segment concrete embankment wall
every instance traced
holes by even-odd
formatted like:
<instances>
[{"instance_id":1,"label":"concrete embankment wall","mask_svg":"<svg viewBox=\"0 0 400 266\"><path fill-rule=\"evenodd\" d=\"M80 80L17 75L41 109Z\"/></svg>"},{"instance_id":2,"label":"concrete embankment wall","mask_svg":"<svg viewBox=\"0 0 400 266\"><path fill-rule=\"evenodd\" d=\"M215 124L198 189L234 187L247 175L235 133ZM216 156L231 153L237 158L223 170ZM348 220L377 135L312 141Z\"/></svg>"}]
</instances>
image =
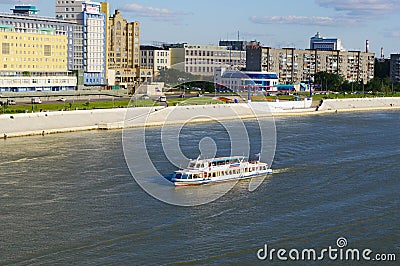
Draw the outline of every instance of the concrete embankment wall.
<instances>
[{"instance_id":1,"label":"concrete embankment wall","mask_svg":"<svg viewBox=\"0 0 400 266\"><path fill-rule=\"evenodd\" d=\"M251 118L262 116L272 116L271 112L267 109L267 105L264 105L264 110L255 110L251 108L246 104L219 104L215 105L204 105L182 106L177 106L169 107L152 112L145 116L135 117L135 114L130 112L134 109L129 109L127 112L126 119L123 123L109 124L110 128L134 127L143 126L156 126L206 122Z\"/></svg>"},{"instance_id":2,"label":"concrete embankment wall","mask_svg":"<svg viewBox=\"0 0 400 266\"><path fill-rule=\"evenodd\" d=\"M321 111L335 110L340 111L347 111L358 110L360 111L365 110L394 109L400 109L400 97L386 97L384 98L365 98L343 99L333 99L323 100L322 104L318 110Z\"/></svg>"},{"instance_id":3,"label":"concrete embankment wall","mask_svg":"<svg viewBox=\"0 0 400 266\"><path fill-rule=\"evenodd\" d=\"M100 125L107 123L114 123L123 121L126 113L125 107L120 109L98 110L89 110L50 112L32 113L9 115L11 114L0 115L0 137L8 137L34 135L67 132L98 129ZM138 116L149 112L152 108L137 108L133 111L132 115L136 114Z\"/></svg>"},{"instance_id":4,"label":"concrete embankment wall","mask_svg":"<svg viewBox=\"0 0 400 266\"><path fill-rule=\"evenodd\" d=\"M275 113L275 112L279 112L288 110L301 109L311 108L312 102L312 100L304 99L306 100L298 101L287 101L273 102L269 102L268 104L271 111Z\"/></svg>"},{"instance_id":5,"label":"concrete embankment wall","mask_svg":"<svg viewBox=\"0 0 400 266\"><path fill-rule=\"evenodd\" d=\"M194 123L249 118L265 116L273 116L269 110L266 102L257 106L254 110L246 104L229 104L207 105L190 106L156 107L124 108L119 109L97 110L86 110L76 111L32 113L11 115L0 115L0 137L10 137L36 135L99 129L120 129L126 127L159 126L165 124L169 125L187 123Z\"/></svg>"},{"instance_id":6,"label":"concrete embankment wall","mask_svg":"<svg viewBox=\"0 0 400 266\"><path fill-rule=\"evenodd\" d=\"M354 99L324 100L322 104L316 112L314 108L307 108L310 103L301 101L288 103L283 102L277 103L252 103L251 108L247 103L239 104L203 105L195 106L152 107L128 108L101 110L97 110L33 113L10 115L0 115L0 137L10 137L36 135L99 129L119 129L127 127L158 126L168 124L194 123L260 117L309 115L330 113L341 111L345 112L354 111L362 111L388 109L400 109L400 98L366 98L362 99Z\"/></svg>"}]
</instances>

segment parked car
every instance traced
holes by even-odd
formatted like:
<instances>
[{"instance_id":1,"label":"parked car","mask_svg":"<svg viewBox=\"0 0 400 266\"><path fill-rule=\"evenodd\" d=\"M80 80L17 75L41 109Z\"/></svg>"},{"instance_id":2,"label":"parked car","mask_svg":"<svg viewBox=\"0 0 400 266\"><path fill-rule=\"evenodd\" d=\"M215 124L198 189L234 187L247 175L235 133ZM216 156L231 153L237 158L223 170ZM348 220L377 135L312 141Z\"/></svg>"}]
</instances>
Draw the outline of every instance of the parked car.
<instances>
[{"instance_id":1,"label":"parked car","mask_svg":"<svg viewBox=\"0 0 400 266\"><path fill-rule=\"evenodd\" d=\"M12 99L8 99L7 101L7 105L16 105L16 101Z\"/></svg>"},{"instance_id":2,"label":"parked car","mask_svg":"<svg viewBox=\"0 0 400 266\"><path fill-rule=\"evenodd\" d=\"M159 98L159 102L167 102L167 100L166 96L160 96Z\"/></svg>"},{"instance_id":3,"label":"parked car","mask_svg":"<svg viewBox=\"0 0 400 266\"><path fill-rule=\"evenodd\" d=\"M0 101L0 106L3 106L4 104L4 102L2 101Z\"/></svg>"},{"instance_id":4,"label":"parked car","mask_svg":"<svg viewBox=\"0 0 400 266\"><path fill-rule=\"evenodd\" d=\"M43 101L39 98L32 98L31 101L32 104L41 104L42 102Z\"/></svg>"},{"instance_id":5,"label":"parked car","mask_svg":"<svg viewBox=\"0 0 400 266\"><path fill-rule=\"evenodd\" d=\"M62 97L63 98L60 98L56 101L62 102L66 102L66 98Z\"/></svg>"},{"instance_id":6,"label":"parked car","mask_svg":"<svg viewBox=\"0 0 400 266\"><path fill-rule=\"evenodd\" d=\"M145 94L141 96L141 99L147 100L151 98L146 94Z\"/></svg>"}]
</instances>

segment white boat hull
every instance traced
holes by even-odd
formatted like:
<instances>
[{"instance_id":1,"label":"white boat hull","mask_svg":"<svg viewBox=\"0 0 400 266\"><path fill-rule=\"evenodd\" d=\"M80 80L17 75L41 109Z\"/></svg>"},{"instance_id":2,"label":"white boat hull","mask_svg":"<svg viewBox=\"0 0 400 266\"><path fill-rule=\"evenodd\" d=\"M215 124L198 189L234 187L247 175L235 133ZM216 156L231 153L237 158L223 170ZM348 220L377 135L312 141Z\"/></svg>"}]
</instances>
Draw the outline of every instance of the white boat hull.
<instances>
[{"instance_id":1,"label":"white boat hull","mask_svg":"<svg viewBox=\"0 0 400 266\"><path fill-rule=\"evenodd\" d=\"M208 184L213 184L218 183L235 181L242 180L264 175L268 175L272 174L272 170L270 169L266 169L268 170L254 172L250 173L239 174L227 176L211 178L196 179L188 180L179 179L173 178L172 181L176 187L184 186L196 186Z\"/></svg>"}]
</instances>

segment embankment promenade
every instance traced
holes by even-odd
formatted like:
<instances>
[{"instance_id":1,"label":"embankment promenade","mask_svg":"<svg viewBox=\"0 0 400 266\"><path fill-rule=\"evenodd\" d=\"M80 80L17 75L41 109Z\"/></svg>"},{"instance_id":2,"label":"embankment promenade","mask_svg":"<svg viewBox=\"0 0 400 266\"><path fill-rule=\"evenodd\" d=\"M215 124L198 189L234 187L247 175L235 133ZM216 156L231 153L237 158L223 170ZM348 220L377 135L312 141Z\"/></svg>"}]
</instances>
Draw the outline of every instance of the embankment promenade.
<instances>
[{"instance_id":1,"label":"embankment promenade","mask_svg":"<svg viewBox=\"0 0 400 266\"><path fill-rule=\"evenodd\" d=\"M8 114L0 115L0 137L7 138L14 137L40 135L91 130L103 130L180 124L254 118L271 117L316 115L345 112L387 110L400 110L400 98L385 97L387 98L365 98L324 100L318 108L311 108L311 101L269 103L265 102L259 103L252 103L205 105L162 107L146 107L88 110L31 113L21 114Z\"/></svg>"}]
</instances>

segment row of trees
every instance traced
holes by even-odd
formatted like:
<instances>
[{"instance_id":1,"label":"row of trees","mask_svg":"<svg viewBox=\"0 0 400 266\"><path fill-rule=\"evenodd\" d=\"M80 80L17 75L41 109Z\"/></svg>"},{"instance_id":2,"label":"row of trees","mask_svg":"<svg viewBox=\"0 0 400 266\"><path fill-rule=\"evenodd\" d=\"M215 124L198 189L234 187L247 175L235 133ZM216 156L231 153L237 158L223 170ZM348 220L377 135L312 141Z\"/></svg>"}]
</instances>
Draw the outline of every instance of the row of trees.
<instances>
[{"instance_id":1,"label":"row of trees","mask_svg":"<svg viewBox=\"0 0 400 266\"><path fill-rule=\"evenodd\" d=\"M329 90L343 92L351 92L360 91L358 92L367 91L371 91L375 93L382 93L389 94L394 93L400 91L400 84L391 82L389 77L376 77L371 80L365 85L362 81L358 82L349 82L343 77L339 75L331 73L323 72L317 72L314 77L314 84L323 90Z\"/></svg>"},{"instance_id":2,"label":"row of trees","mask_svg":"<svg viewBox=\"0 0 400 266\"><path fill-rule=\"evenodd\" d=\"M376 71L374 79L370 80L367 84L363 84L363 81L357 82L349 82L342 76L337 74L325 72L319 72L315 74L313 82L315 86L315 89L322 90L328 90L342 92L366 92L371 91L375 93L381 93L390 94L396 92L400 92L400 83L391 83L389 76L387 74L387 70L383 68L383 71ZM165 82L167 86L183 89L192 87L199 88L205 91L213 92L215 90L212 77L206 77L210 80L181 71L174 69L162 69L157 77L155 77L155 81Z\"/></svg>"},{"instance_id":3,"label":"row of trees","mask_svg":"<svg viewBox=\"0 0 400 266\"><path fill-rule=\"evenodd\" d=\"M159 71L159 75L155 77L155 81L160 82L165 82L166 86L181 90L185 90L193 88L194 89L199 89L204 92L210 92L210 93L215 91L215 87L213 81L213 77L204 77L193 75L189 73L182 71L170 68L171 69L163 69Z\"/></svg>"}]
</instances>

